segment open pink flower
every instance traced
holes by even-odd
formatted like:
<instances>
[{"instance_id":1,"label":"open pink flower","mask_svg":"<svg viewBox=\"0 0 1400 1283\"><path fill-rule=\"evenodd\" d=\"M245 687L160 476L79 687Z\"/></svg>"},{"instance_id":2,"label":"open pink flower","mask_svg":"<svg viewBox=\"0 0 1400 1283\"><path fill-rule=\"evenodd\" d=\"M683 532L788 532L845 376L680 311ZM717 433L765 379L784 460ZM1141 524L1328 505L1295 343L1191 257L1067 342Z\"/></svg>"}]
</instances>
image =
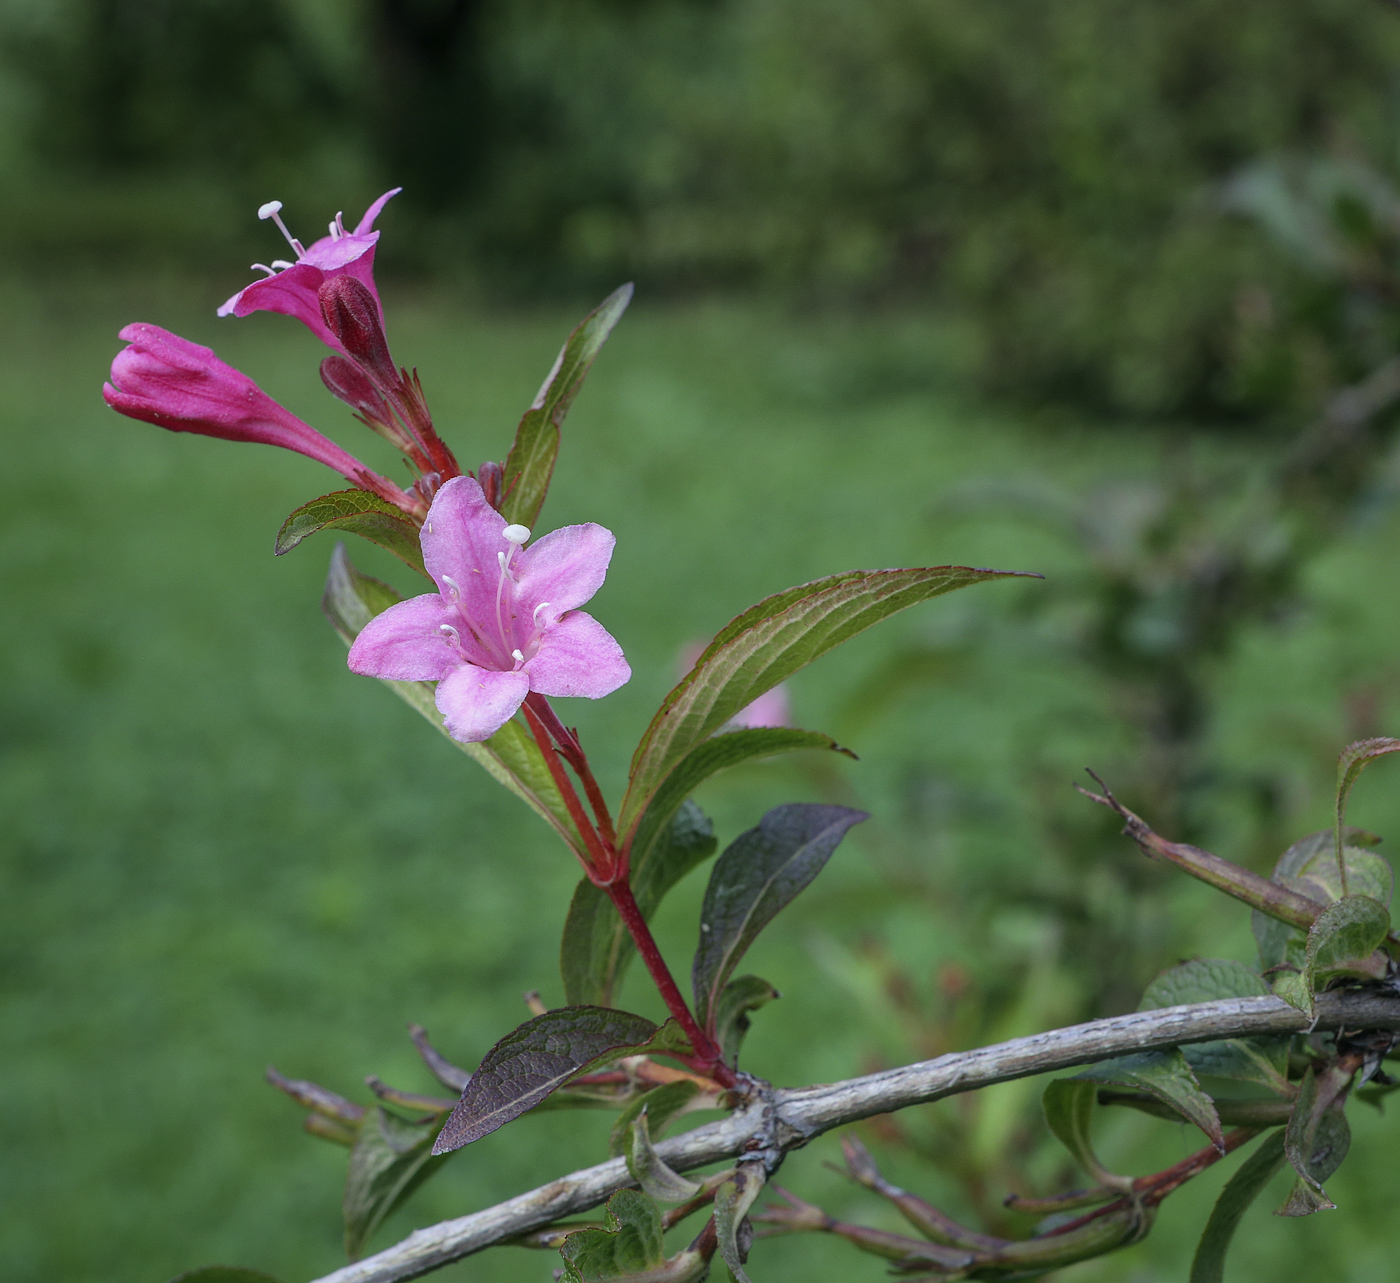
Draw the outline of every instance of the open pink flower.
<instances>
[{"instance_id":1,"label":"open pink flower","mask_svg":"<svg viewBox=\"0 0 1400 1283\"><path fill-rule=\"evenodd\" d=\"M425 566L439 590L394 605L366 624L349 651L348 664L353 672L387 679L437 681L436 703L453 738L470 743L487 739L511 718L529 693L599 699L626 683L632 673L617 642L595 619L577 608L592 598L603 583L616 540L608 530L591 523L557 529L525 548L530 531L510 524L488 504L477 480L463 476L448 481L436 494L421 534Z\"/></svg>"},{"instance_id":2,"label":"open pink flower","mask_svg":"<svg viewBox=\"0 0 1400 1283\"><path fill-rule=\"evenodd\" d=\"M154 325L139 323L125 326L118 337L130 344L113 359L110 382L104 384L103 396L109 406L127 416L179 432L192 432L228 440L258 442L283 447L313 458L406 511L421 511L421 505L391 482L376 473L272 399L255 382L204 347Z\"/></svg>"},{"instance_id":3,"label":"open pink flower","mask_svg":"<svg viewBox=\"0 0 1400 1283\"><path fill-rule=\"evenodd\" d=\"M319 339L338 352L346 350L324 318L318 292L325 281L341 275L350 275L367 288L374 300L382 327L382 309L372 275L375 247L380 235L372 226L386 203L402 189L396 188L382 195L370 206L352 233L345 230L340 213L330 225L329 234L305 248L288 230L280 215L281 201L271 201L260 208L258 217L275 221L295 253L297 261L274 260L270 267L254 263L256 269L269 273L266 279L254 282L227 300L218 310L218 315L244 316L261 309L289 315L303 322Z\"/></svg>"}]
</instances>

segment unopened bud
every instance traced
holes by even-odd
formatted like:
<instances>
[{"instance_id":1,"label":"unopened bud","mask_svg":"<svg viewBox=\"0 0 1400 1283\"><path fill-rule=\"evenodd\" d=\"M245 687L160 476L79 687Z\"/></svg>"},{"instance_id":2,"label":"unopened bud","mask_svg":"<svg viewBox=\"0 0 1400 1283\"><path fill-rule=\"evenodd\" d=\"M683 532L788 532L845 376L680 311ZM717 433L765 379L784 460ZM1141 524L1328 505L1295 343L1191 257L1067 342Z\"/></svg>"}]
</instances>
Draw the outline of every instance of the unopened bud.
<instances>
[{"instance_id":1,"label":"unopened bud","mask_svg":"<svg viewBox=\"0 0 1400 1283\"><path fill-rule=\"evenodd\" d=\"M484 498L490 506L499 510L503 497L503 465L495 462L485 462L477 470L476 477L482 489Z\"/></svg>"},{"instance_id":2,"label":"unopened bud","mask_svg":"<svg viewBox=\"0 0 1400 1283\"><path fill-rule=\"evenodd\" d=\"M355 277L343 274L326 279L317 291L320 309L326 324L350 356L383 388L398 388L400 377L391 357L374 294Z\"/></svg>"}]
</instances>

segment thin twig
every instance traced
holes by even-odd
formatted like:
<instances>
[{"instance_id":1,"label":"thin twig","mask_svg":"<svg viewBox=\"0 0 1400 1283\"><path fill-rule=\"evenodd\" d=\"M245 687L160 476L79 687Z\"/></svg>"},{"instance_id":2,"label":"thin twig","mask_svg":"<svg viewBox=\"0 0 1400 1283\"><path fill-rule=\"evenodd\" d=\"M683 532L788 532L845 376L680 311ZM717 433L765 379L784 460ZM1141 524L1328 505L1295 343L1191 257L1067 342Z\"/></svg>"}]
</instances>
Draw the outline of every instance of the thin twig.
<instances>
[{"instance_id":1,"label":"thin twig","mask_svg":"<svg viewBox=\"0 0 1400 1283\"><path fill-rule=\"evenodd\" d=\"M657 1144L657 1154L675 1171L685 1171L745 1154L758 1138L788 1153L830 1129L862 1119L1010 1080L1055 1071L1129 1053L1220 1039L1303 1032L1312 1027L1306 1015L1276 998L1265 996L1157 1009L1072 1026L837 1083L776 1092L770 1103L758 1097L742 1111ZM634 1185L621 1158L573 1173L484 1210L416 1231L397 1245L324 1276L315 1283L393 1283L423 1275L476 1252L602 1204L617 1189ZM1376 990L1347 990L1318 994L1316 1029L1400 1030L1400 996Z\"/></svg>"}]
</instances>

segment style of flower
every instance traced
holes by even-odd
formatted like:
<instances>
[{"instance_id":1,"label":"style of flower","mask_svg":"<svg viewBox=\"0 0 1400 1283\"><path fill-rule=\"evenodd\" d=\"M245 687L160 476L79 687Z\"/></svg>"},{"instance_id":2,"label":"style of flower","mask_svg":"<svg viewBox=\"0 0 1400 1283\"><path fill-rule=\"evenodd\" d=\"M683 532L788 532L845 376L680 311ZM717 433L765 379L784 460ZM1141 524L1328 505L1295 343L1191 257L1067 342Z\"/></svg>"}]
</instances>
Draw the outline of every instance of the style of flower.
<instances>
[{"instance_id":1,"label":"style of flower","mask_svg":"<svg viewBox=\"0 0 1400 1283\"><path fill-rule=\"evenodd\" d=\"M218 358L212 350L153 325L138 323L125 326L118 336L129 344L112 360L111 380L102 387L106 403L121 414L178 432L192 432L223 439L276 445L310 457L342 474L348 480L410 513L422 513L422 503L368 467L278 403L247 376Z\"/></svg>"},{"instance_id":2,"label":"style of flower","mask_svg":"<svg viewBox=\"0 0 1400 1283\"><path fill-rule=\"evenodd\" d=\"M340 353L345 350L323 315L319 292L326 280L349 274L370 292L382 327L383 315L372 272L376 244L381 234L372 227L386 203L402 189L394 188L373 202L352 232L345 231L341 213L329 224L329 234L306 247L289 232L280 215L281 201L269 201L258 210L260 219L273 219L296 255L296 261L274 260L271 265L253 264L254 269L267 273L266 279L255 281L227 300L218 310L218 316L234 315L241 318L261 309L295 317L308 327L321 341Z\"/></svg>"},{"instance_id":3,"label":"style of flower","mask_svg":"<svg viewBox=\"0 0 1400 1283\"><path fill-rule=\"evenodd\" d=\"M485 741L513 717L528 694L601 698L623 685L632 675L618 643L594 618L577 608L594 596L604 580L616 540L608 530L591 523L560 528L525 547L531 533L523 526L511 525L488 503L476 479L464 476L447 481L435 495L421 534L425 566L439 590L392 605L365 626L350 649L348 665L356 673L388 679L437 682L436 701L450 735L463 742Z\"/></svg>"}]
</instances>

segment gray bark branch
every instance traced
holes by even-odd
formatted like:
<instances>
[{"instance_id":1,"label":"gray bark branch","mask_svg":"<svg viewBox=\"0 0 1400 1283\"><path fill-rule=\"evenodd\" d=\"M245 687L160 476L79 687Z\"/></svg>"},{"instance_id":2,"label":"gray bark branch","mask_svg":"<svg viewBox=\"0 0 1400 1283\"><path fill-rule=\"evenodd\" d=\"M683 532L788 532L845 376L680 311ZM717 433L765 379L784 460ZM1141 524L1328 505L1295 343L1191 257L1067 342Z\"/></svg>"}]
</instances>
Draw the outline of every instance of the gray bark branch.
<instances>
[{"instance_id":1,"label":"gray bark branch","mask_svg":"<svg viewBox=\"0 0 1400 1283\"><path fill-rule=\"evenodd\" d=\"M1165 1008L1085 1023L836 1083L776 1091L769 1106L759 1100L727 1117L657 1144L657 1152L673 1170L683 1171L732 1158L772 1141L785 1153L829 1130L855 1121L1017 1078L1058 1071L1120 1055L1210 1040L1307 1031L1309 1024L1305 1015L1274 997L1254 997ZM391 1248L328 1274L314 1283L392 1283L418 1277L498 1243L600 1205L616 1190L633 1184L622 1159L616 1159L568 1175L482 1211L419 1229ZM1318 995L1316 1029L1400 1029L1400 996L1376 991L1336 991Z\"/></svg>"}]
</instances>

